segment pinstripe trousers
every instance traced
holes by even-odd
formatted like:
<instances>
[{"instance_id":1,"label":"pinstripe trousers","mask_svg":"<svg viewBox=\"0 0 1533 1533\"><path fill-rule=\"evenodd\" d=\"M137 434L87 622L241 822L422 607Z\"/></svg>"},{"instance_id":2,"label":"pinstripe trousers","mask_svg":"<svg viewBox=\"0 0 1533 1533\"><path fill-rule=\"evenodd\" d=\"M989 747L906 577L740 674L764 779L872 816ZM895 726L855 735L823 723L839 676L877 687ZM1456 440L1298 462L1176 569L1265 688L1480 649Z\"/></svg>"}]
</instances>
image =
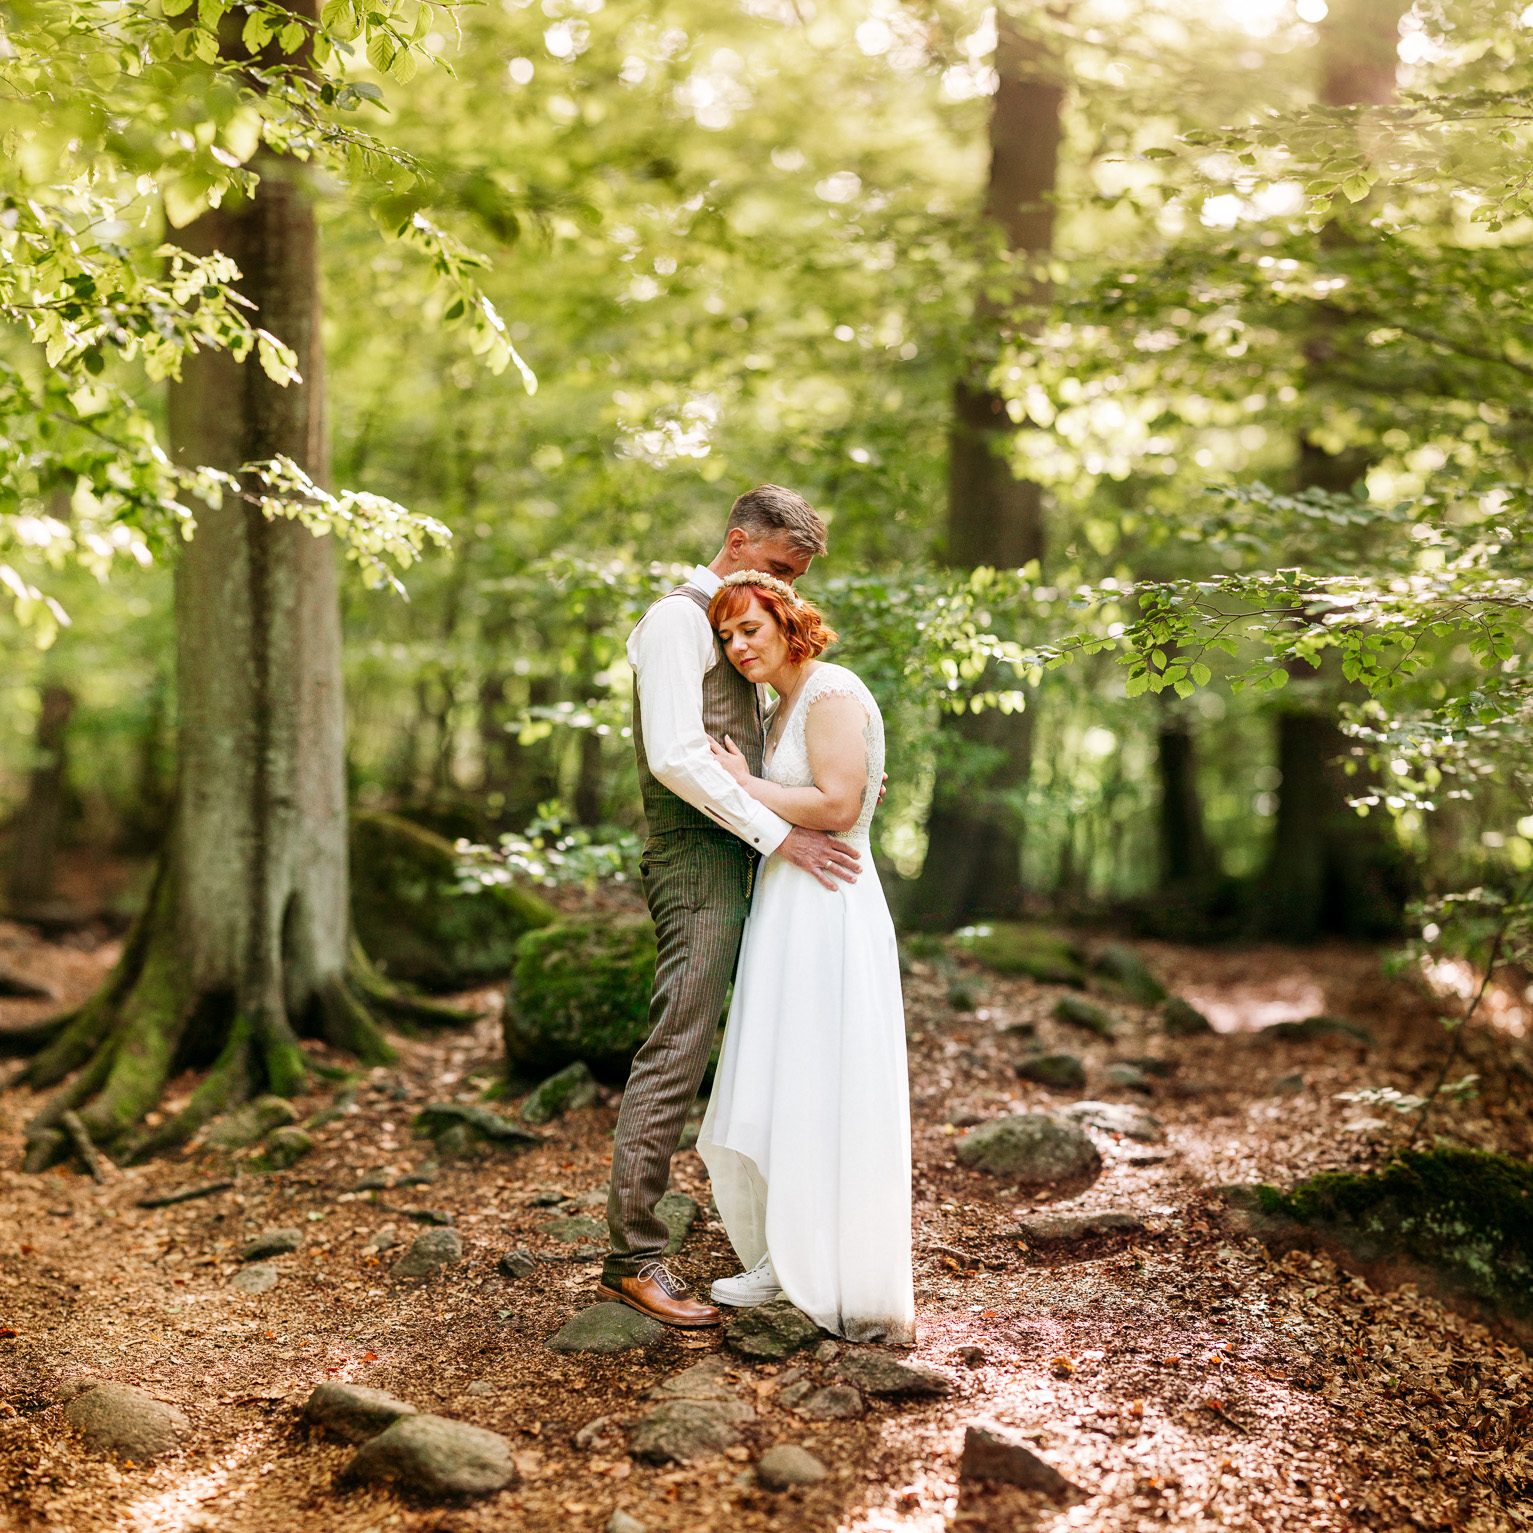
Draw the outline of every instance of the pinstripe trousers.
<instances>
[{"instance_id":1,"label":"pinstripe trousers","mask_svg":"<svg viewBox=\"0 0 1533 1533\"><path fill-rule=\"evenodd\" d=\"M735 969L754 876L756 853L732 833L710 827L677 829L650 835L640 861L645 896L657 931L657 966L649 1015L650 1033L633 1060L616 1127L607 1215L611 1247L602 1269L603 1280L634 1275L645 1262L663 1257L669 1232L654 1210L665 1190L687 1113L700 1088Z\"/></svg>"}]
</instances>

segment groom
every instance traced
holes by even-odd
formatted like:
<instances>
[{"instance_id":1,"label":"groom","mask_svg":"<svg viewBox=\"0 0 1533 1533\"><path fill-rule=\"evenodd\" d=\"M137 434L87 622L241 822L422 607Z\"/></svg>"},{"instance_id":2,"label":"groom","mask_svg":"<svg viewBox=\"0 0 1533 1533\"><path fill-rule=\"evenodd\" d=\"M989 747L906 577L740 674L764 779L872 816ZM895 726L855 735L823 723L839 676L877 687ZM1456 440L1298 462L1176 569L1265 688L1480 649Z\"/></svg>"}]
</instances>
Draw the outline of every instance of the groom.
<instances>
[{"instance_id":1,"label":"groom","mask_svg":"<svg viewBox=\"0 0 1533 1533\"><path fill-rule=\"evenodd\" d=\"M724 577L751 568L794 582L827 547L824 523L808 503L788 489L763 484L735 500L717 557L649 608L628 639L627 654L635 679L633 730L648 834L639 866L658 946L648 1037L633 1061L616 1128L607 1216L612 1241L597 1291L669 1325L692 1328L716 1325L718 1309L692 1299L663 1261L669 1231L656 1213L689 1106L698 1094L736 964L758 856L783 856L830 887L857 879L861 862L853 849L823 832L792 826L749 796L712 757L707 738L733 737L757 774L762 768L764 726L760 694L724 659L705 614Z\"/></svg>"}]
</instances>

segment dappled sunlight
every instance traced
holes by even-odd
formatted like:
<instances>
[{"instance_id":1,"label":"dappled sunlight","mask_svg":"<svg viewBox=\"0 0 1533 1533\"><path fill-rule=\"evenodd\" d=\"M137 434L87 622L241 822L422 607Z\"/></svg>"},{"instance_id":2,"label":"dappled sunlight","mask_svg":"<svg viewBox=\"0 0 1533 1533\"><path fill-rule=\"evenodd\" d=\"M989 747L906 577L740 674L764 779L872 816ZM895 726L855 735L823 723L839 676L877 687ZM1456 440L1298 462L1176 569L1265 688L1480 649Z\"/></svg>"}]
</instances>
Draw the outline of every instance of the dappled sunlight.
<instances>
[{"instance_id":1,"label":"dappled sunlight","mask_svg":"<svg viewBox=\"0 0 1533 1533\"><path fill-rule=\"evenodd\" d=\"M1529 1036L1533 1013L1528 989L1494 979L1480 1000L1476 1016L1508 1037L1521 1038ZM1467 1003L1473 999L1483 979L1482 973L1464 958L1426 955L1420 960L1419 968L1432 992L1441 999Z\"/></svg>"},{"instance_id":2,"label":"dappled sunlight","mask_svg":"<svg viewBox=\"0 0 1533 1533\"><path fill-rule=\"evenodd\" d=\"M1298 1020L1325 1012L1327 995L1321 986L1296 973L1284 976L1282 984L1274 985L1272 977L1264 973L1259 979L1223 986L1217 991L1188 986L1184 991L1185 998L1206 1015L1218 1033L1254 1032L1280 1021Z\"/></svg>"},{"instance_id":3,"label":"dappled sunlight","mask_svg":"<svg viewBox=\"0 0 1533 1533\"><path fill-rule=\"evenodd\" d=\"M226 1488L232 1474L258 1450L269 1451L269 1445L260 1433L252 1433L212 1464L180 1476L162 1490L131 1503L122 1509L118 1526L126 1533L181 1533L185 1530L203 1530L211 1525L205 1510Z\"/></svg>"}]
</instances>

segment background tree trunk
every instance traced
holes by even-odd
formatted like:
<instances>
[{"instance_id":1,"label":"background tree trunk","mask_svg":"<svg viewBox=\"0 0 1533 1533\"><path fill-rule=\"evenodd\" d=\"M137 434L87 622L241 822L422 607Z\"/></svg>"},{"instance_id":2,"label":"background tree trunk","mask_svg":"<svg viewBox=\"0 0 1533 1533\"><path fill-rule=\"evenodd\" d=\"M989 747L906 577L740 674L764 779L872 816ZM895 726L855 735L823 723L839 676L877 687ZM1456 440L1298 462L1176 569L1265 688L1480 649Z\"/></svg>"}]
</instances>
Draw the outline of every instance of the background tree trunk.
<instances>
[{"instance_id":1,"label":"background tree trunk","mask_svg":"<svg viewBox=\"0 0 1533 1533\"><path fill-rule=\"evenodd\" d=\"M1356 750L1337 724L1333 691L1314 697L1316 676L1302 663L1289 668L1299 686L1285 694L1275 721L1277 762L1282 775L1270 853L1258 886L1257 923L1266 934L1298 942L1326 934L1361 937L1385 935L1399 927L1406 883L1401 853L1390 823L1381 812L1362 818L1345 801L1360 780L1348 778L1336 762ZM1321 101L1331 107L1387 104L1394 97L1402 0L1337 0L1321 25ZM1349 492L1369 468L1366 455L1356 451L1330 452L1305 429L1297 442L1297 487ZM1317 393L1338 343L1334 324L1318 316L1306 352L1306 372ZM1334 225L1322 233L1323 243L1343 238Z\"/></svg>"},{"instance_id":2,"label":"background tree trunk","mask_svg":"<svg viewBox=\"0 0 1533 1533\"><path fill-rule=\"evenodd\" d=\"M43 687L35 740L35 762L29 775L27 795L15 817L6 892L12 913L24 919L28 912L37 912L52 903L55 894L56 862L62 830L67 789L66 735L75 704L74 694L63 686L52 682Z\"/></svg>"},{"instance_id":3,"label":"background tree trunk","mask_svg":"<svg viewBox=\"0 0 1533 1533\"><path fill-rule=\"evenodd\" d=\"M1014 798L1028 780L1033 723L1031 708L1018 714L959 715L943 727L949 749L941 753L928 826L928 854L905 911L911 924L947 930L977 916L1014 914L1021 904L1021 817ZM975 308L981 343L967 373L955 383L949 466L949 497L946 558L953 566L1015 568L1044 555L1043 489L1012 474L1006 449L1014 431L1003 397L989 387L987 378L1012 305L997 305L983 290ZM1058 61L1043 40L1023 33L1003 10L997 15L997 87L990 119L991 159L984 214L1003 234L1006 249L1018 263L1011 304L1042 298L1046 283L1033 268L1051 249L1064 91Z\"/></svg>"}]
</instances>

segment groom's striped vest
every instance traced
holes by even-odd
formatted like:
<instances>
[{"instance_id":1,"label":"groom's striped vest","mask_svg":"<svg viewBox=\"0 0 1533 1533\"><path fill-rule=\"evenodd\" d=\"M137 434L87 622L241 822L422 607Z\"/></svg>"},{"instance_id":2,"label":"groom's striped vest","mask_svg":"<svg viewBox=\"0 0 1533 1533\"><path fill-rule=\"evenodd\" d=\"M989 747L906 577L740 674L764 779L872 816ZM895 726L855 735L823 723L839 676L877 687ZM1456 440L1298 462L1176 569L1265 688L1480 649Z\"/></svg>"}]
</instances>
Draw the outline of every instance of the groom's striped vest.
<instances>
[{"instance_id":1,"label":"groom's striped vest","mask_svg":"<svg viewBox=\"0 0 1533 1533\"><path fill-rule=\"evenodd\" d=\"M761 772L764 740L764 731L756 688L721 655L716 663L704 673L702 706L704 729L720 742L727 733L746 757L753 774ZM733 838L727 828L665 787L650 771L645 752L637 679L633 691L633 731L646 824L651 835L686 829L716 829ZM690 599L706 613L711 599L696 586L682 585L660 600Z\"/></svg>"}]
</instances>

